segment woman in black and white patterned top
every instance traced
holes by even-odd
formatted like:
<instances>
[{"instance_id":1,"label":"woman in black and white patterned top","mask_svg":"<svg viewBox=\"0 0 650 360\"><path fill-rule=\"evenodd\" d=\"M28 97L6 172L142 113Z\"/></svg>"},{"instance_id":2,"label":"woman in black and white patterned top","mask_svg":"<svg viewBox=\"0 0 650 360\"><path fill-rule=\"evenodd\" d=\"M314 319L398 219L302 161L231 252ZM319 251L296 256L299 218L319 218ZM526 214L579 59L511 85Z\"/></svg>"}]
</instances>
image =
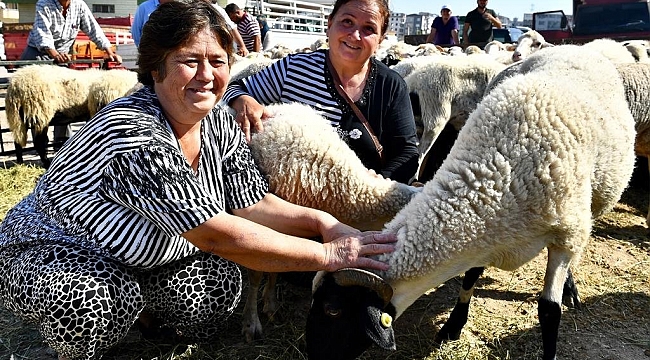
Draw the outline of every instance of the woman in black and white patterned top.
<instances>
[{"instance_id":1,"label":"woman in black and white patterned top","mask_svg":"<svg viewBox=\"0 0 650 360\"><path fill-rule=\"evenodd\" d=\"M337 0L328 19L328 40L329 50L320 50L310 53L292 54L276 62L264 70L229 86L223 99L237 112L237 119L248 138L251 131L261 131L265 105L280 102L298 102L309 105L326 117L365 165L384 177L405 183L415 176L418 165L418 154L415 122L407 86L402 78L373 56L388 29L389 13L387 2L383 0ZM346 101L335 88L332 75L325 63L328 58L339 77L344 90L365 117L384 150L384 162L379 158L375 145L369 133Z\"/></svg>"},{"instance_id":2,"label":"woman in black and white patterned top","mask_svg":"<svg viewBox=\"0 0 650 360\"><path fill-rule=\"evenodd\" d=\"M203 340L215 335L221 321L233 312L241 296L241 275L235 262L262 271L334 270L345 267L387 268L384 264L365 256L392 250L394 238L359 232L324 212L292 205L268 193L268 185L255 166L242 131L224 109L214 106L224 93L229 77L229 65L233 56L232 39L222 18L209 2L197 1L163 3L144 26L139 52L139 79L145 86L138 92L109 104L65 144L31 194L11 210L0 225L0 303L23 319L36 322L44 340L64 359L96 359L126 335L131 325L140 317L143 326L157 324L174 329L181 336ZM323 236L324 244L298 237Z\"/></svg>"}]
</instances>

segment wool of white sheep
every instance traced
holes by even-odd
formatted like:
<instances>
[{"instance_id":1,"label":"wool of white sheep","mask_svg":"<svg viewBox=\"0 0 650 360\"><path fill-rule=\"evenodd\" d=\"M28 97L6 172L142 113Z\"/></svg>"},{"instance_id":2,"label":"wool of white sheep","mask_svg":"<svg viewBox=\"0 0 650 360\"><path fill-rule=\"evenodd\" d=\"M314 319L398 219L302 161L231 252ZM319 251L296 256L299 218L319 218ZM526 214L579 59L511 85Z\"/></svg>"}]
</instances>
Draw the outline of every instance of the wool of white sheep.
<instances>
[{"instance_id":1,"label":"wool of white sheep","mask_svg":"<svg viewBox=\"0 0 650 360\"><path fill-rule=\"evenodd\" d=\"M418 95L421 109L422 134L418 147L420 155L420 172L423 160L440 133L448 122L453 121L456 128L462 127L468 115L474 110L481 99L489 81L506 66L491 59L489 55L477 55L447 58L439 56L437 61L421 64L419 68L411 72L405 79L409 91Z\"/></svg>"},{"instance_id":2,"label":"wool of white sheep","mask_svg":"<svg viewBox=\"0 0 650 360\"><path fill-rule=\"evenodd\" d=\"M136 72L123 69L114 69L106 71L102 71L99 77L89 85L88 105L89 115L91 117L113 100L134 92L142 86L138 81Z\"/></svg>"},{"instance_id":3,"label":"wool of white sheep","mask_svg":"<svg viewBox=\"0 0 650 360\"><path fill-rule=\"evenodd\" d=\"M295 103L288 104L268 105L267 109L273 116L264 122L264 132L254 134L249 144L255 161L263 173L268 176L271 191L282 198L293 203L323 210L335 216L338 220L364 230L379 229L403 207L419 189L371 174L345 142L341 140L333 128L325 119L309 106Z\"/></svg>"},{"instance_id":4,"label":"wool of white sheep","mask_svg":"<svg viewBox=\"0 0 650 360\"><path fill-rule=\"evenodd\" d=\"M7 90L5 102L7 120L16 143L24 147L27 139L27 127L33 128L36 133L42 133L55 114L59 112L68 117L75 118L88 112L88 97L89 85L100 76L100 70L90 69L81 71L53 65L31 65L17 70L11 78Z\"/></svg>"},{"instance_id":5,"label":"wool of white sheep","mask_svg":"<svg viewBox=\"0 0 650 360\"><path fill-rule=\"evenodd\" d=\"M575 264L588 240L593 219L612 208L627 185L634 165L634 121L625 101L622 83L614 66L599 54L576 46L559 46L549 49L547 54L536 53L523 62L525 73L509 78L488 93L468 119L449 155L435 176L413 200L387 225L384 231L397 234L398 240L395 252L377 257L390 265L390 269L379 274L395 288L392 303L400 314L426 291L471 268L492 266L511 271L533 258L544 248ZM571 83L571 91L566 91L566 83Z\"/></svg>"},{"instance_id":6,"label":"wool of white sheep","mask_svg":"<svg viewBox=\"0 0 650 360\"><path fill-rule=\"evenodd\" d=\"M254 134L249 145L256 163L269 180L271 192L290 202L327 211L339 220L362 230L379 230L421 189L392 181L370 173L363 165L354 152L342 141L328 122L311 107L296 103L289 103L266 106L271 116L264 124L264 132ZM248 343L263 331L257 311L257 296L263 273L254 271L248 271L250 284L242 317L242 330ZM276 274L270 274L264 289L264 312L271 316L278 310L274 288Z\"/></svg>"},{"instance_id":7,"label":"wool of white sheep","mask_svg":"<svg viewBox=\"0 0 650 360\"><path fill-rule=\"evenodd\" d=\"M635 140L635 152L638 156L642 156L647 158L650 165L650 113L648 110L650 107L650 64L646 63L633 63L629 64L615 64L624 85L626 99L630 110L635 122L636 137ZM646 224L650 226L650 207L646 219Z\"/></svg>"},{"instance_id":8,"label":"wool of white sheep","mask_svg":"<svg viewBox=\"0 0 650 360\"><path fill-rule=\"evenodd\" d=\"M7 120L12 131L15 142L24 148L27 138L27 129L32 128L37 133L43 132L57 112L68 118L90 117L89 107L96 109L120 96L116 91L120 89L127 91L137 83L136 73L126 74L126 70L104 70L96 69L76 70L54 65L32 65L18 69L11 78L7 90L5 102ZM90 106L91 86L93 89L92 96L97 96ZM132 84L125 84L125 78L131 79Z\"/></svg>"}]
</instances>

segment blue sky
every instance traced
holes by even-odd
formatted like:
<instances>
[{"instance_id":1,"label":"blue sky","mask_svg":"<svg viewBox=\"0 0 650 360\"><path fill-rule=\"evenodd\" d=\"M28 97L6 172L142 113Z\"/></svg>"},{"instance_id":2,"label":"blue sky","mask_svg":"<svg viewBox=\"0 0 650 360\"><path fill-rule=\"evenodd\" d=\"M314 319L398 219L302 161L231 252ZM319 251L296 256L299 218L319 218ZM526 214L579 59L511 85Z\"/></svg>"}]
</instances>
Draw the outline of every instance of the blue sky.
<instances>
[{"instance_id":1,"label":"blue sky","mask_svg":"<svg viewBox=\"0 0 650 360\"><path fill-rule=\"evenodd\" d=\"M552 10L563 10L567 15L572 13L572 0L538 0L534 1L528 0L488 0L488 8L495 10L497 14L511 18L518 17L521 21L524 13ZM391 11L405 13L410 13L427 12L439 14L442 5L446 5L450 7L453 15L461 16L474 9L477 5L476 0L390 0Z\"/></svg>"}]
</instances>

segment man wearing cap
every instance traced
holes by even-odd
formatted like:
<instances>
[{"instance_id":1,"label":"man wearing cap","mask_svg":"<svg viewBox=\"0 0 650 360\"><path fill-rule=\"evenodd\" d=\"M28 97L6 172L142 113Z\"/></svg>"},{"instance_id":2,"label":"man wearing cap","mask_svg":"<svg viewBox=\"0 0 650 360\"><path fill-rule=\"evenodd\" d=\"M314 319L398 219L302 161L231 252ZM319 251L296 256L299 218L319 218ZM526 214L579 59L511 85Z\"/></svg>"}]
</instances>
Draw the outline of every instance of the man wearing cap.
<instances>
[{"instance_id":1,"label":"man wearing cap","mask_svg":"<svg viewBox=\"0 0 650 360\"><path fill-rule=\"evenodd\" d=\"M431 43L442 46L447 45L459 45L460 43L458 34L459 26L457 17L451 15L451 10L447 5L443 5L441 9L441 16L434 19L430 33L427 38L427 43Z\"/></svg>"},{"instance_id":2,"label":"man wearing cap","mask_svg":"<svg viewBox=\"0 0 650 360\"><path fill-rule=\"evenodd\" d=\"M502 24L498 18L494 10L487 8L488 0L477 0L477 8L469 12L466 17L463 29L463 45L466 46L472 44L476 44L482 48L489 42L493 40L493 34L492 27L502 28Z\"/></svg>"}]
</instances>

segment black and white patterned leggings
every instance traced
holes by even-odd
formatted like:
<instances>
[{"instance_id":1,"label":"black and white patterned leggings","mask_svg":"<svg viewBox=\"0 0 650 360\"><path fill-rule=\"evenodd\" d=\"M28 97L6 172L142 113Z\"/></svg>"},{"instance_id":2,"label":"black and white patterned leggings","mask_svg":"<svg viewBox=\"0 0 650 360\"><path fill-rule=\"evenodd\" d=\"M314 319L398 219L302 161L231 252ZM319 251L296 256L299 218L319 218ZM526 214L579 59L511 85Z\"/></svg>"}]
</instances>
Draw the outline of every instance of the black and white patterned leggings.
<instances>
[{"instance_id":1,"label":"black and white patterned leggings","mask_svg":"<svg viewBox=\"0 0 650 360\"><path fill-rule=\"evenodd\" d=\"M219 329L222 321L233 312L239 301L242 288L240 271L237 265L217 256L201 253L161 267L144 271L131 268L74 245L40 244L29 246L11 246L0 250L0 303L22 319L37 323L39 331L49 346L63 356L72 359L99 359L107 349L115 345L124 337L143 309L154 315L163 325L175 328L177 332L187 338L198 340L206 340L213 337Z\"/></svg>"}]
</instances>

